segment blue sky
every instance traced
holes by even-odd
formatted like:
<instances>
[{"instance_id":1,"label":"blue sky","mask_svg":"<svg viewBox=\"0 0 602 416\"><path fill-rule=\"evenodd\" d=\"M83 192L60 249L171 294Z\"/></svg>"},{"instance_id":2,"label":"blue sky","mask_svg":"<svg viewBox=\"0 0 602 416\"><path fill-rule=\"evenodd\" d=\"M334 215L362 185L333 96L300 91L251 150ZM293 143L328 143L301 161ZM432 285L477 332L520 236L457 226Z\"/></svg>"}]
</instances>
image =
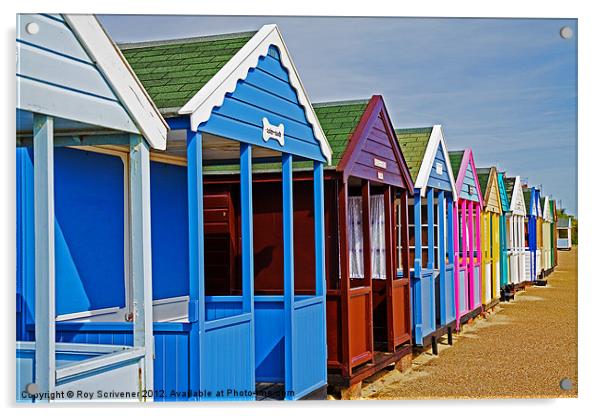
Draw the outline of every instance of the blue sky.
<instances>
[{"instance_id":1,"label":"blue sky","mask_svg":"<svg viewBox=\"0 0 602 416\"><path fill-rule=\"evenodd\" d=\"M551 195L572 213L577 212L577 20L510 19L347 18L273 17L132 16L100 16L101 22L116 42L152 40L254 30L269 22L278 24L310 98L313 102L365 98L382 93L395 127L415 127L442 124L449 149L473 148L477 167L496 165L501 170L528 179L530 185L543 185L544 194ZM571 26L575 35L567 40L560 37L559 31L562 26Z\"/></svg>"}]
</instances>

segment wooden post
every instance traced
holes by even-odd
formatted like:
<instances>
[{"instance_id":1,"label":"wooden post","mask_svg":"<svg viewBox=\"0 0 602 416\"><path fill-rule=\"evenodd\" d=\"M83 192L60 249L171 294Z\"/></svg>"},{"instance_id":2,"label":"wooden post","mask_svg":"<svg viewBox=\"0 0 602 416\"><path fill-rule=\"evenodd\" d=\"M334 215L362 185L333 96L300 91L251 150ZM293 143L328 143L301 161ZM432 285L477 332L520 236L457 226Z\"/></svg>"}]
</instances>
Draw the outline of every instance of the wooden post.
<instances>
[{"instance_id":1,"label":"wooden post","mask_svg":"<svg viewBox=\"0 0 602 416\"><path fill-rule=\"evenodd\" d=\"M447 290L446 283L446 263L445 259L446 253L445 217L445 196L443 190L439 190L437 194L438 226L438 253L439 285L440 307L439 313L440 313L441 324L444 325L447 323L447 299L446 294Z\"/></svg>"},{"instance_id":2,"label":"wooden post","mask_svg":"<svg viewBox=\"0 0 602 416\"><path fill-rule=\"evenodd\" d=\"M54 207L54 145L53 118L45 115L33 114L34 177L34 212L35 246L35 365L35 382L38 392L52 394L55 390L56 379L55 374L56 351L55 346L55 243L54 222L55 218ZM50 401L48 397L42 401Z\"/></svg>"},{"instance_id":3,"label":"wooden post","mask_svg":"<svg viewBox=\"0 0 602 416\"><path fill-rule=\"evenodd\" d=\"M434 189L429 187L426 192L427 200L427 221L428 231L427 238L428 236L427 268L433 271L435 262L434 245L434 220L435 222L434 213Z\"/></svg>"},{"instance_id":4,"label":"wooden post","mask_svg":"<svg viewBox=\"0 0 602 416\"><path fill-rule=\"evenodd\" d=\"M343 367L342 371L344 375L351 376L350 337L350 324L349 309L350 297L349 264L348 229L348 184L344 179L341 181L337 181L338 201L338 217L339 237L340 277L340 293L341 307L342 337L343 341L342 345Z\"/></svg>"},{"instance_id":5,"label":"wooden post","mask_svg":"<svg viewBox=\"0 0 602 416\"><path fill-rule=\"evenodd\" d=\"M401 193L401 199L400 203L401 213L401 225L400 223L401 231L402 257L403 277L410 279L409 248L409 229L408 206L408 191L404 189Z\"/></svg>"},{"instance_id":6,"label":"wooden post","mask_svg":"<svg viewBox=\"0 0 602 416\"><path fill-rule=\"evenodd\" d=\"M422 270L422 246L421 199L420 190L416 189L414 192L413 202L414 208L414 225L415 247L414 272L414 277L416 281L415 285L412 286L416 288L412 293L414 301L413 317L414 323L414 336L417 343L422 344L424 335L423 330L424 321L423 320L423 312L422 291L429 289L423 287L421 282Z\"/></svg>"},{"instance_id":7,"label":"wooden post","mask_svg":"<svg viewBox=\"0 0 602 416\"><path fill-rule=\"evenodd\" d=\"M401 189L401 196L400 206L401 210L401 233L402 255L403 279L406 279L408 287L408 293L406 311L406 328L408 328L411 336L412 319L412 306L411 301L412 297L411 292L410 260L409 227L408 202L408 189Z\"/></svg>"},{"instance_id":8,"label":"wooden post","mask_svg":"<svg viewBox=\"0 0 602 416\"><path fill-rule=\"evenodd\" d=\"M464 246L466 242L464 234L460 234L465 227L465 220L464 215L461 222L459 221L458 212L458 200L453 205L453 233L454 237L453 246L454 272L454 277L456 288L454 301L456 306L456 331L460 331L460 321L462 309L460 306L460 276L459 269L460 265L459 257L460 247L459 245L460 235L462 235L462 245ZM462 200L463 214L465 209L464 200ZM462 264L466 261L463 257ZM467 273L465 270L465 277Z\"/></svg>"},{"instance_id":9,"label":"wooden post","mask_svg":"<svg viewBox=\"0 0 602 416\"><path fill-rule=\"evenodd\" d=\"M322 325L321 336L324 338L320 345L324 346L324 353L325 361L323 367L323 379L327 380L327 360L326 341L327 337L326 306L326 287L325 254L325 241L324 182L323 163L315 161L313 170L314 180L314 215L315 261L316 297L322 297L322 317L320 325Z\"/></svg>"},{"instance_id":10,"label":"wooden post","mask_svg":"<svg viewBox=\"0 0 602 416\"><path fill-rule=\"evenodd\" d=\"M468 283L468 296L467 300L470 310L473 310L476 306L476 301L474 298L474 291L475 293L474 282L475 259L474 250L474 232L475 228L474 226L475 216L474 207L475 203L471 201L468 204L468 242L468 257L467 261L469 261L468 266L467 275L469 276Z\"/></svg>"},{"instance_id":11,"label":"wooden post","mask_svg":"<svg viewBox=\"0 0 602 416\"><path fill-rule=\"evenodd\" d=\"M251 347L249 353L249 358L251 363L255 363L255 349L253 344L255 339L254 290L254 256L253 235L252 172L252 145L240 142L240 191L241 223L241 243L242 311L251 315L250 332ZM252 379L254 384L256 372L252 371Z\"/></svg>"},{"instance_id":12,"label":"wooden post","mask_svg":"<svg viewBox=\"0 0 602 416\"><path fill-rule=\"evenodd\" d=\"M364 273L363 284L366 287L370 288L368 303L367 317L368 329L367 339L373 361L374 342L373 341L373 320L372 287L372 253L371 249L372 245L371 240L371 217L370 194L370 185L369 181L365 180L362 183L362 223L363 245L363 269Z\"/></svg>"},{"instance_id":13,"label":"wooden post","mask_svg":"<svg viewBox=\"0 0 602 416\"><path fill-rule=\"evenodd\" d=\"M460 231L463 237L462 240L462 265L465 266L468 264L468 260L467 256L468 248L466 237L467 212L466 211L467 201L463 199L461 202L462 208L462 226Z\"/></svg>"},{"instance_id":14,"label":"wooden post","mask_svg":"<svg viewBox=\"0 0 602 416\"><path fill-rule=\"evenodd\" d=\"M452 266L452 275L457 268L456 263L455 265L453 239L454 241L454 203L453 198L450 194L447 198L447 219L446 217L447 225L447 255L449 262ZM455 282L452 276L449 280L451 286L447 288L449 291L449 293L456 293ZM450 318L455 316L455 312L456 306L454 302L450 302ZM449 329L451 332L451 327Z\"/></svg>"},{"instance_id":15,"label":"wooden post","mask_svg":"<svg viewBox=\"0 0 602 416\"><path fill-rule=\"evenodd\" d=\"M254 266L253 227L252 181L252 148L250 144L240 142L240 186L241 220L241 254L242 278L243 312L250 312L253 316L254 306Z\"/></svg>"},{"instance_id":16,"label":"wooden post","mask_svg":"<svg viewBox=\"0 0 602 416\"><path fill-rule=\"evenodd\" d=\"M388 351L395 352L395 334L393 324L394 320L392 304L393 290L393 282L395 279L395 255L396 251L394 245L393 231L394 215L392 201L391 185L385 185L384 196L385 236L386 277L387 297L387 327Z\"/></svg>"},{"instance_id":17,"label":"wooden post","mask_svg":"<svg viewBox=\"0 0 602 416\"><path fill-rule=\"evenodd\" d=\"M153 370L154 348L152 296L151 226L150 197L150 157L148 144L141 135L130 135L130 167L129 178L130 184L131 238L132 276L134 317L133 321L134 331L134 347L145 348L143 390L153 390Z\"/></svg>"},{"instance_id":18,"label":"wooden post","mask_svg":"<svg viewBox=\"0 0 602 416\"><path fill-rule=\"evenodd\" d=\"M293 337L295 321L294 310L294 254L293 217L294 213L293 206L293 158L291 154L283 153L282 158L283 207L282 219L283 225L284 280L284 326L285 348L285 391L293 391L294 387L293 360L295 356Z\"/></svg>"},{"instance_id":19,"label":"wooden post","mask_svg":"<svg viewBox=\"0 0 602 416\"><path fill-rule=\"evenodd\" d=\"M475 223L477 227L475 234L476 239L477 257L478 263L480 268L480 272L481 276L479 276L477 280L479 283L479 293L482 298L483 294L482 279L481 277L484 272L484 268L482 262L482 255L481 232L481 208L480 204L476 204Z\"/></svg>"},{"instance_id":20,"label":"wooden post","mask_svg":"<svg viewBox=\"0 0 602 416\"><path fill-rule=\"evenodd\" d=\"M202 132L194 132L187 130L187 183L188 205L189 247L189 318L192 328L190 334L190 356L189 360L190 376L190 390L195 391L200 390L203 385L201 367L202 369L203 343L205 318L204 253L203 198L202 159Z\"/></svg>"}]
</instances>

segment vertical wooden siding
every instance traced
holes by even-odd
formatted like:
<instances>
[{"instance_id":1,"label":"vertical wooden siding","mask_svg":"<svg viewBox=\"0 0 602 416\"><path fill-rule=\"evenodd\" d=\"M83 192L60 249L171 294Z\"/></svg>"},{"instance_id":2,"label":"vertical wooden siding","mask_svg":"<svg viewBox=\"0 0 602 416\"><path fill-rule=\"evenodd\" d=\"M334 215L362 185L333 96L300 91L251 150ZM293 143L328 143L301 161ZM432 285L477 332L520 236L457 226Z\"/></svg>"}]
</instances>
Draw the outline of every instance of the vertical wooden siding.
<instances>
[{"instance_id":1,"label":"vertical wooden siding","mask_svg":"<svg viewBox=\"0 0 602 416\"><path fill-rule=\"evenodd\" d=\"M403 180L401 171L392 148L396 143L390 139L387 133L382 111L376 119L370 130L362 143L361 151L351 169L350 175L379 182L386 180L386 183L392 184L396 186L403 186ZM378 168L375 165L375 158L386 163L386 169ZM382 172L385 179L378 179L378 172Z\"/></svg>"},{"instance_id":2,"label":"vertical wooden siding","mask_svg":"<svg viewBox=\"0 0 602 416\"><path fill-rule=\"evenodd\" d=\"M479 202L479 198L477 194L476 178L472 168L472 164L469 163L466 170L459 197L463 199L472 201ZM474 190L472 194L469 193L469 187L472 187Z\"/></svg>"},{"instance_id":3,"label":"vertical wooden siding","mask_svg":"<svg viewBox=\"0 0 602 416\"><path fill-rule=\"evenodd\" d=\"M430 173L428 181L427 186L432 188L439 189L447 191L451 191L453 186L450 175L448 171L443 150L442 144L440 143L437 150ZM437 174L437 164L442 164L442 174Z\"/></svg>"}]
</instances>

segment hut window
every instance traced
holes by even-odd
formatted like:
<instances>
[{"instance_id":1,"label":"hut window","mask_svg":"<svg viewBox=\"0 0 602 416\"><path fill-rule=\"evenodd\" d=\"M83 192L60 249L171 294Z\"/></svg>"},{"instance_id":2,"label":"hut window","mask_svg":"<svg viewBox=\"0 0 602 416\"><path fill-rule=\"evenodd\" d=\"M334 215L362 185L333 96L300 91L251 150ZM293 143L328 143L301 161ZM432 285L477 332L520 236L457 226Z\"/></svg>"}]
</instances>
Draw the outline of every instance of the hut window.
<instances>
[{"instance_id":1,"label":"hut window","mask_svg":"<svg viewBox=\"0 0 602 416\"><path fill-rule=\"evenodd\" d=\"M348 210L348 222L349 244L349 260L350 278L355 279L361 279L364 277L363 256L363 245L362 222L362 200L361 196L356 196L354 197L349 197L348 201L349 205Z\"/></svg>"},{"instance_id":2,"label":"hut window","mask_svg":"<svg viewBox=\"0 0 602 416\"><path fill-rule=\"evenodd\" d=\"M385 223L384 200L384 195L380 194L381 195L374 195L370 197L370 207L371 227L370 231L371 235L371 260L372 278L377 279L386 279L386 257L385 234Z\"/></svg>"},{"instance_id":3,"label":"hut window","mask_svg":"<svg viewBox=\"0 0 602 416\"><path fill-rule=\"evenodd\" d=\"M125 181L127 177L127 165L125 156L66 148L56 148L55 153L56 300L57 320L77 319L86 316L102 315L104 320L114 320L123 315L127 300L126 276L128 272L127 253L130 249L126 246L128 197Z\"/></svg>"},{"instance_id":4,"label":"hut window","mask_svg":"<svg viewBox=\"0 0 602 416\"><path fill-rule=\"evenodd\" d=\"M559 238L567 239L568 237L568 229L558 229Z\"/></svg>"}]
</instances>

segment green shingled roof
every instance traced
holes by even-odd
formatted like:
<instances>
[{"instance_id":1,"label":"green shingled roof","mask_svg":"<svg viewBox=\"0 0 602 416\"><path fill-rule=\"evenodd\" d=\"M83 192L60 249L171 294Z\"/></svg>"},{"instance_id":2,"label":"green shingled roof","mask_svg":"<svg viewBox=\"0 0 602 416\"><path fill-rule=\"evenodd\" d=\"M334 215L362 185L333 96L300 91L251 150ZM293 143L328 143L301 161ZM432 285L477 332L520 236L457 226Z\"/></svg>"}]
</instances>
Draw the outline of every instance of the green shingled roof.
<instances>
[{"instance_id":1,"label":"green shingled roof","mask_svg":"<svg viewBox=\"0 0 602 416\"><path fill-rule=\"evenodd\" d=\"M423 160L430 136L432 131L432 127L424 127L422 128L418 128L396 129L396 134L405 160L413 180L415 182Z\"/></svg>"},{"instance_id":2,"label":"green shingled roof","mask_svg":"<svg viewBox=\"0 0 602 416\"><path fill-rule=\"evenodd\" d=\"M257 32L246 32L233 34L210 36L198 38L119 45L128 62L156 105L160 109L178 109L191 99L252 37Z\"/></svg>"},{"instance_id":3,"label":"green shingled roof","mask_svg":"<svg viewBox=\"0 0 602 416\"><path fill-rule=\"evenodd\" d=\"M464 156L465 150L460 150L462 151L452 151L448 152L449 157L453 173L456 180L459 172L459 170Z\"/></svg>"},{"instance_id":4,"label":"green shingled roof","mask_svg":"<svg viewBox=\"0 0 602 416\"><path fill-rule=\"evenodd\" d=\"M510 204L512 200L512 195L516 179L515 177L504 177L504 184L509 203Z\"/></svg>"},{"instance_id":5,"label":"green shingled roof","mask_svg":"<svg viewBox=\"0 0 602 416\"><path fill-rule=\"evenodd\" d=\"M347 101L327 103L317 103L312 105L327 139L329 142L333 152L332 157L332 165L326 168L334 169L339 163L347 147L351 136L365 111L368 104L369 100L357 100L353 101ZM231 165L210 165L202 167L205 173L221 173L225 174L239 172L239 164L233 164ZM281 172L281 163L253 163L253 171L258 173ZM313 162L309 161L293 162L293 170L308 170L313 168Z\"/></svg>"},{"instance_id":6,"label":"green shingled roof","mask_svg":"<svg viewBox=\"0 0 602 416\"><path fill-rule=\"evenodd\" d=\"M479 183L480 188L483 195L483 197L485 197L485 193L486 191L487 185L491 171L491 168L477 168L477 175Z\"/></svg>"},{"instance_id":7,"label":"green shingled roof","mask_svg":"<svg viewBox=\"0 0 602 416\"><path fill-rule=\"evenodd\" d=\"M528 214L531 212L531 189L529 188L524 188L523 191L523 195L525 203L527 215Z\"/></svg>"},{"instance_id":8,"label":"green shingled roof","mask_svg":"<svg viewBox=\"0 0 602 416\"><path fill-rule=\"evenodd\" d=\"M332 150L332 166L336 167L340 161L348 145L351 136L358 124L367 107L369 100L358 100L354 101L348 101L328 103L317 103L312 105L325 135L328 140Z\"/></svg>"}]
</instances>

